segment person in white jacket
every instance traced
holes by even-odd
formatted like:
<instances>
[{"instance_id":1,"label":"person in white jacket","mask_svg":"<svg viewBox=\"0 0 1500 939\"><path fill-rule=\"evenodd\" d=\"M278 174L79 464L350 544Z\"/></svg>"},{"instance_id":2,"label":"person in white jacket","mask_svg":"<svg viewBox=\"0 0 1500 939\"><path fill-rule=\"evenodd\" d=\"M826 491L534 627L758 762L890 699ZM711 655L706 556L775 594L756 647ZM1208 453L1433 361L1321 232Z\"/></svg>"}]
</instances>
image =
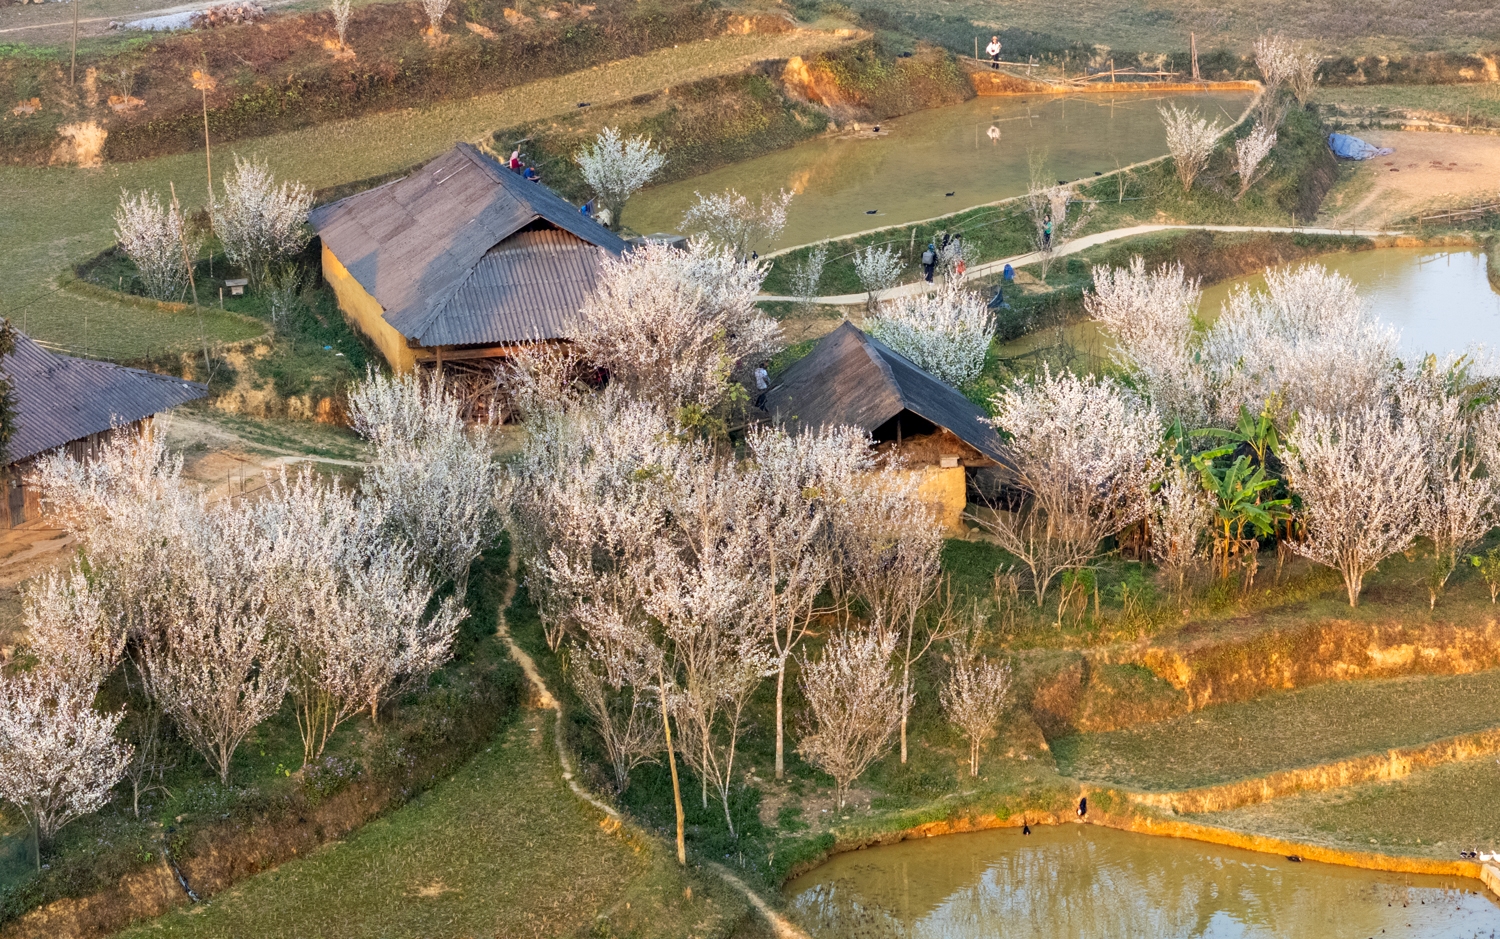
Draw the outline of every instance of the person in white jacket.
<instances>
[{"instance_id":1,"label":"person in white jacket","mask_svg":"<svg viewBox=\"0 0 1500 939\"><path fill-rule=\"evenodd\" d=\"M1002 45L997 36L993 36L990 42L985 49L990 58L992 70L997 70L1000 59Z\"/></svg>"}]
</instances>

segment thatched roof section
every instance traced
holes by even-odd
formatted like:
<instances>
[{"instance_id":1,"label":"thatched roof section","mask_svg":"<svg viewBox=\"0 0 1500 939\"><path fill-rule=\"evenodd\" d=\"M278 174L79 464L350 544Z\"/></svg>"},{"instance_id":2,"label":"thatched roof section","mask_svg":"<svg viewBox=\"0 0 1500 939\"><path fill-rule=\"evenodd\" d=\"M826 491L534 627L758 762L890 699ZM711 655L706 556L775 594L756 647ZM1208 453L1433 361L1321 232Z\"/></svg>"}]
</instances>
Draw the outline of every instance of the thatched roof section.
<instances>
[{"instance_id":1,"label":"thatched roof section","mask_svg":"<svg viewBox=\"0 0 1500 939\"><path fill-rule=\"evenodd\" d=\"M134 422L208 394L207 386L169 376L109 363L61 355L45 349L25 335L18 335L13 353L0 360L0 368L10 379L14 389L17 428L5 448L6 462L18 462L103 431Z\"/></svg>"},{"instance_id":2,"label":"thatched roof section","mask_svg":"<svg viewBox=\"0 0 1500 939\"><path fill-rule=\"evenodd\" d=\"M314 209L309 219L323 241L360 285L381 304L387 323L420 346L493 344L562 338L595 281L603 256L622 254L626 246L620 238L542 184L526 180L468 144L460 144L407 177Z\"/></svg>"},{"instance_id":3,"label":"thatched roof section","mask_svg":"<svg viewBox=\"0 0 1500 939\"><path fill-rule=\"evenodd\" d=\"M908 412L952 433L985 457L1002 465L1012 465L1008 451L995 429L983 421L985 413L955 389L938 380L847 321L820 340L807 356L790 366L766 396L764 409L790 429L852 424L872 434Z\"/></svg>"}]
</instances>

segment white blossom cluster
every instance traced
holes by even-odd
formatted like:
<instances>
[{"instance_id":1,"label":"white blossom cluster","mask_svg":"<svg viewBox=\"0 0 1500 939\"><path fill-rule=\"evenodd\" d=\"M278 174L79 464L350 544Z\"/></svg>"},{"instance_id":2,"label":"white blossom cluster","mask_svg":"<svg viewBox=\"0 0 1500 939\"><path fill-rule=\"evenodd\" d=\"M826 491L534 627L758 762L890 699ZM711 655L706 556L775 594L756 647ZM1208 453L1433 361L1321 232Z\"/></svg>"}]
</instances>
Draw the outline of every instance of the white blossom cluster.
<instances>
[{"instance_id":1,"label":"white blossom cluster","mask_svg":"<svg viewBox=\"0 0 1500 939\"><path fill-rule=\"evenodd\" d=\"M579 166L584 179L610 214L611 224L617 224L622 210L628 198L657 176L666 164L666 157L653 146L651 140L638 135L626 138L621 135L617 127L604 128L592 144L575 154L574 159Z\"/></svg>"},{"instance_id":2,"label":"white blossom cluster","mask_svg":"<svg viewBox=\"0 0 1500 939\"><path fill-rule=\"evenodd\" d=\"M184 220L177 203L164 207L156 194L144 190L132 196L124 191L115 218L117 245L136 266L142 286L149 297L159 300L176 301L183 299L188 286L188 265L196 260L202 240L186 232Z\"/></svg>"},{"instance_id":3,"label":"white blossom cluster","mask_svg":"<svg viewBox=\"0 0 1500 939\"><path fill-rule=\"evenodd\" d=\"M1224 129L1217 123L1199 115L1196 110L1180 108L1173 103L1159 108L1166 132L1166 143L1177 175L1185 191L1190 191L1193 183L1206 166Z\"/></svg>"},{"instance_id":4,"label":"white blossom cluster","mask_svg":"<svg viewBox=\"0 0 1500 939\"><path fill-rule=\"evenodd\" d=\"M731 188L725 192L706 195L695 193L695 201L684 214L681 221L682 228L732 252L735 257L743 261L751 258L753 253L775 241L786 226L788 209L795 193L786 190L763 194L758 204Z\"/></svg>"},{"instance_id":5,"label":"white blossom cluster","mask_svg":"<svg viewBox=\"0 0 1500 939\"><path fill-rule=\"evenodd\" d=\"M311 192L304 184L283 181L278 185L267 164L259 158L247 160L235 155L235 168L222 179L223 196L211 198L210 211L214 229L230 262L243 270L255 287L265 283L275 262L301 251L307 244L312 234L305 223L313 200Z\"/></svg>"},{"instance_id":6,"label":"white blossom cluster","mask_svg":"<svg viewBox=\"0 0 1500 939\"><path fill-rule=\"evenodd\" d=\"M967 384L981 373L994 332L994 317L983 298L973 291L964 289L951 277L935 292L900 298L882 303L865 324L868 333L927 372L956 387Z\"/></svg>"}]
</instances>

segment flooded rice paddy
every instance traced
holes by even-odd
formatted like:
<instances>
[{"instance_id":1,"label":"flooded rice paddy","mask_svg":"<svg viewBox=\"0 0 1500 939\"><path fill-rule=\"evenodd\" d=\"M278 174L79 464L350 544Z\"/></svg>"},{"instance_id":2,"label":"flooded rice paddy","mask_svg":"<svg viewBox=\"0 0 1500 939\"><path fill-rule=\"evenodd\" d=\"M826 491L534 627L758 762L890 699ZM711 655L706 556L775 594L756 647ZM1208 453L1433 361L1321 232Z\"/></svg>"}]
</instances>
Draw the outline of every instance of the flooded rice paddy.
<instances>
[{"instance_id":1,"label":"flooded rice paddy","mask_svg":"<svg viewBox=\"0 0 1500 939\"><path fill-rule=\"evenodd\" d=\"M640 232L675 231L695 192L709 193L733 188L753 198L785 188L798 193L789 210L787 226L776 244L757 246L761 251L926 219L1022 194L1028 189L1030 157L1044 158L1050 175L1071 181L1165 154L1165 134L1157 109L1169 97L1136 93L1115 95L980 97L959 105L923 111L885 122L876 136L866 124L863 131L818 139L682 181L652 188L633 196L623 216L624 223ZM1226 123L1238 117L1250 99L1246 93L1204 93L1169 96L1172 100Z\"/></svg>"},{"instance_id":2,"label":"flooded rice paddy","mask_svg":"<svg viewBox=\"0 0 1500 939\"><path fill-rule=\"evenodd\" d=\"M1476 880L1379 873L1307 862L1176 839L1144 836L1082 824L1035 829L1030 837L1012 829L919 840L841 855L787 886L790 916L816 939L1187 939L1320 939L1422 937L1429 939L1471 939L1500 933L1500 909Z\"/></svg>"}]
</instances>

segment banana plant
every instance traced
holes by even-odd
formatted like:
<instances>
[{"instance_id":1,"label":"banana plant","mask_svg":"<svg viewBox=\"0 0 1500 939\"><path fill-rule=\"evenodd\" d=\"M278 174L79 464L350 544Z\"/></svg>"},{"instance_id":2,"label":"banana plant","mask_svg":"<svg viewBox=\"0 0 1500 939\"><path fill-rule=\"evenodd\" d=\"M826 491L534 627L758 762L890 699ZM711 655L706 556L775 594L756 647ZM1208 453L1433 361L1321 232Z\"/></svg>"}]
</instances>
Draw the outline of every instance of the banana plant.
<instances>
[{"instance_id":1,"label":"banana plant","mask_svg":"<svg viewBox=\"0 0 1500 939\"><path fill-rule=\"evenodd\" d=\"M1193 431L1194 436L1210 437L1225 441L1233 445L1231 449L1236 449L1240 446L1247 447L1254 456L1256 466L1264 467L1268 459L1278 453L1281 448L1279 433L1269 409L1265 409L1258 415L1253 415L1242 403L1235 428L1229 429L1209 427Z\"/></svg>"},{"instance_id":2,"label":"banana plant","mask_svg":"<svg viewBox=\"0 0 1500 939\"><path fill-rule=\"evenodd\" d=\"M1227 464L1220 463L1235 454L1236 446L1227 446L1203 452L1192 459L1205 492L1209 495L1214 516L1214 555L1221 577L1227 578L1231 574L1232 559L1257 538L1273 534L1279 521L1289 517L1291 500L1287 498L1266 498L1265 493L1280 482L1267 474L1264 465L1253 465L1248 455L1240 454Z\"/></svg>"}]
</instances>

